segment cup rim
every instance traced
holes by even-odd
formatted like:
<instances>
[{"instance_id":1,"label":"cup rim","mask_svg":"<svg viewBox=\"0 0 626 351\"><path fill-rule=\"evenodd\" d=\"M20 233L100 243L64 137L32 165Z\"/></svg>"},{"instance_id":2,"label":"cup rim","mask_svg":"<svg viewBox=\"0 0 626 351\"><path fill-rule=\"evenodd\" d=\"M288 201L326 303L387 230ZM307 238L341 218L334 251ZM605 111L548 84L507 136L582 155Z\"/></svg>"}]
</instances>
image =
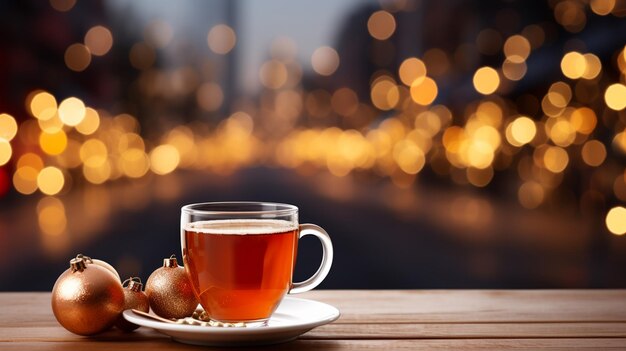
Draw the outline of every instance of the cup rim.
<instances>
[{"instance_id":1,"label":"cup rim","mask_svg":"<svg viewBox=\"0 0 626 351\"><path fill-rule=\"evenodd\" d=\"M279 216L284 215L290 215L298 212L298 207L294 205L282 203L272 202L244 201L221 201L219 202L205 202L188 204L181 207L181 212L188 214L215 215L275 215ZM266 210L215 210L197 209L194 207L213 206L249 206L252 205L274 207L276 209Z\"/></svg>"}]
</instances>

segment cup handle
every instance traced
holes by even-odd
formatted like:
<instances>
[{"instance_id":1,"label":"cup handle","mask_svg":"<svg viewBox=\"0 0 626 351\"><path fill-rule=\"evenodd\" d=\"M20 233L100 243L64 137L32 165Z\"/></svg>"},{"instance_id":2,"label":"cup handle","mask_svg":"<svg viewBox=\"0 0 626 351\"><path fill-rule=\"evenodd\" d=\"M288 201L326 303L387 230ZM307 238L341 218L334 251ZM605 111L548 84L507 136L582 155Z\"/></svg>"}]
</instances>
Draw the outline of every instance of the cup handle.
<instances>
[{"instance_id":1,"label":"cup handle","mask_svg":"<svg viewBox=\"0 0 626 351\"><path fill-rule=\"evenodd\" d=\"M302 282L293 283L289 293L294 294L305 292L314 288L322 282L330 271L333 259L333 249L330 237L324 229L314 224L301 224L299 229L299 239L307 235L314 235L321 241L323 252L321 264L316 273L308 279Z\"/></svg>"}]
</instances>

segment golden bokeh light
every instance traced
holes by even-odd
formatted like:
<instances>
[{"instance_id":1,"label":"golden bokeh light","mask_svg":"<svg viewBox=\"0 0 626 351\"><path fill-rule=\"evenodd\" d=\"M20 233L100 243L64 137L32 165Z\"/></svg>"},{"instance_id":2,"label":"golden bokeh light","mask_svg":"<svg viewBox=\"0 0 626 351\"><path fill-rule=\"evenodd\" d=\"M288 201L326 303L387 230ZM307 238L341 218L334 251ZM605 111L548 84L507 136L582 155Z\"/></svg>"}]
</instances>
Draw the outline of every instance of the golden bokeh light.
<instances>
[{"instance_id":1,"label":"golden bokeh light","mask_svg":"<svg viewBox=\"0 0 626 351\"><path fill-rule=\"evenodd\" d=\"M604 95L604 99L607 106L612 109L618 111L623 110L626 106L626 86L620 83L616 83L609 86L606 90Z\"/></svg>"},{"instance_id":2,"label":"golden bokeh light","mask_svg":"<svg viewBox=\"0 0 626 351\"><path fill-rule=\"evenodd\" d=\"M16 135L18 130L18 126L16 120L12 116L8 114L2 113L0 116L0 139L3 139L7 141L11 141Z\"/></svg>"},{"instance_id":3,"label":"golden bokeh light","mask_svg":"<svg viewBox=\"0 0 626 351\"><path fill-rule=\"evenodd\" d=\"M519 81L524 77L527 72L527 66L525 61L517 62L512 61L507 58L504 62L502 66L502 74L508 79L512 81Z\"/></svg>"},{"instance_id":4,"label":"golden bokeh light","mask_svg":"<svg viewBox=\"0 0 626 351\"><path fill-rule=\"evenodd\" d=\"M393 150L393 156L401 170L408 174L416 174L421 171L425 164L425 156L420 147L413 142L408 140L402 140L396 144Z\"/></svg>"},{"instance_id":5,"label":"golden bokeh light","mask_svg":"<svg viewBox=\"0 0 626 351\"><path fill-rule=\"evenodd\" d=\"M561 70L565 76L571 79L578 79L582 77L585 73L587 69L587 61L584 55L576 51L572 51L565 54L561 61Z\"/></svg>"},{"instance_id":6,"label":"golden bokeh light","mask_svg":"<svg viewBox=\"0 0 626 351\"><path fill-rule=\"evenodd\" d=\"M60 12L66 12L70 10L75 6L76 2L76 0L50 0L50 5L56 10Z\"/></svg>"},{"instance_id":7,"label":"golden bokeh light","mask_svg":"<svg viewBox=\"0 0 626 351\"><path fill-rule=\"evenodd\" d=\"M89 66L91 62L91 54L88 48L84 44L76 43L71 45L66 49L64 57L66 66L72 71L81 72L85 70Z\"/></svg>"},{"instance_id":8,"label":"golden bokeh light","mask_svg":"<svg viewBox=\"0 0 626 351\"><path fill-rule=\"evenodd\" d=\"M333 110L338 114L342 116L349 116L355 113L358 109L358 105L359 101L357 95L352 89L345 87L336 90L331 97L331 105Z\"/></svg>"},{"instance_id":9,"label":"golden bokeh light","mask_svg":"<svg viewBox=\"0 0 626 351\"><path fill-rule=\"evenodd\" d=\"M63 189L65 182L65 178L61 170L53 166L49 166L42 169L39 173L37 177L37 185L41 192L47 195L54 195L59 193Z\"/></svg>"},{"instance_id":10,"label":"golden bokeh light","mask_svg":"<svg viewBox=\"0 0 626 351\"><path fill-rule=\"evenodd\" d=\"M563 148L556 146L551 146L546 149L544 153L543 160L544 165L546 169L553 173L559 173L564 171L567 166L569 162L569 157L567 153Z\"/></svg>"},{"instance_id":11,"label":"golden bokeh light","mask_svg":"<svg viewBox=\"0 0 626 351\"><path fill-rule=\"evenodd\" d=\"M410 87L416 80L424 78L427 74L427 70L424 62L419 59L414 57L411 57L404 60L399 67L398 74L400 79L406 86Z\"/></svg>"},{"instance_id":12,"label":"golden bokeh light","mask_svg":"<svg viewBox=\"0 0 626 351\"><path fill-rule=\"evenodd\" d=\"M92 55L98 56L102 56L108 53L112 47L113 43L113 37L110 30L103 26L99 25L93 27L89 29L85 35L84 41L85 45L88 49Z\"/></svg>"},{"instance_id":13,"label":"golden bokeh light","mask_svg":"<svg viewBox=\"0 0 626 351\"><path fill-rule=\"evenodd\" d=\"M151 151L150 156L150 168L155 174L162 175L168 174L174 171L178 167L180 160L180 155L176 147L168 144L164 144L158 146Z\"/></svg>"},{"instance_id":14,"label":"golden bokeh light","mask_svg":"<svg viewBox=\"0 0 626 351\"><path fill-rule=\"evenodd\" d=\"M62 101L59 105L58 109L58 113L59 117L64 124L70 126L75 126L79 124L85 117L86 112L86 108L83 102L79 99L75 97L69 97Z\"/></svg>"},{"instance_id":15,"label":"golden bokeh light","mask_svg":"<svg viewBox=\"0 0 626 351\"><path fill-rule=\"evenodd\" d=\"M585 71L582 76L582 78L587 79L593 79L597 77L600 73L602 69L602 65L600 59L596 55L589 53L583 55L585 59L586 63L585 67Z\"/></svg>"},{"instance_id":16,"label":"golden bokeh light","mask_svg":"<svg viewBox=\"0 0 626 351\"><path fill-rule=\"evenodd\" d=\"M79 151L80 158L85 165L90 167L95 168L102 166L106 161L107 163L108 151L107 147L101 140L93 138L95 139L90 139L84 142Z\"/></svg>"},{"instance_id":17,"label":"golden bokeh light","mask_svg":"<svg viewBox=\"0 0 626 351\"><path fill-rule=\"evenodd\" d=\"M528 181L523 183L520 187L518 191L518 199L521 205L526 208L531 209L537 208L544 200L545 196L545 192L543 187L538 183L534 181Z\"/></svg>"},{"instance_id":18,"label":"golden bokeh light","mask_svg":"<svg viewBox=\"0 0 626 351\"><path fill-rule=\"evenodd\" d=\"M288 72L285 64L279 61L275 60L271 60L266 62L262 65L260 69L259 76L261 83L266 87L272 89L278 89L282 87L287 81L288 76Z\"/></svg>"},{"instance_id":19,"label":"golden bokeh light","mask_svg":"<svg viewBox=\"0 0 626 351\"><path fill-rule=\"evenodd\" d=\"M16 190L20 193L25 195L29 195L33 193L38 189L37 182L37 177L39 173L39 170L29 166L18 166L13 176L13 184Z\"/></svg>"},{"instance_id":20,"label":"golden bokeh light","mask_svg":"<svg viewBox=\"0 0 626 351\"><path fill-rule=\"evenodd\" d=\"M591 0L590 3L590 7L593 12L598 15L603 16L610 14L613 9L614 9L616 0Z\"/></svg>"},{"instance_id":21,"label":"golden bokeh light","mask_svg":"<svg viewBox=\"0 0 626 351\"><path fill-rule=\"evenodd\" d=\"M567 119L553 119L549 120L546 124L546 129L547 133L552 141L557 145L562 147L566 147L572 144L575 140L576 135L576 131L572 125Z\"/></svg>"},{"instance_id":22,"label":"golden bokeh light","mask_svg":"<svg viewBox=\"0 0 626 351\"><path fill-rule=\"evenodd\" d=\"M127 177L134 178L139 178L143 176L147 173L150 168L150 162L148 157L143 150L135 148L130 149L126 150L121 154L120 161L120 165L123 172Z\"/></svg>"},{"instance_id":23,"label":"golden bokeh light","mask_svg":"<svg viewBox=\"0 0 626 351\"><path fill-rule=\"evenodd\" d=\"M570 122L572 126L577 132L588 135L588 134L592 133L596 126L597 122L597 118L595 112L591 109L587 107L582 107L573 111L570 117Z\"/></svg>"},{"instance_id":24,"label":"golden bokeh light","mask_svg":"<svg viewBox=\"0 0 626 351\"><path fill-rule=\"evenodd\" d=\"M395 31L396 27L395 19L392 14L386 11L382 10L373 13L369 18L367 24L368 31L373 38L380 40L385 40L392 36Z\"/></svg>"},{"instance_id":25,"label":"golden bokeh light","mask_svg":"<svg viewBox=\"0 0 626 351\"><path fill-rule=\"evenodd\" d=\"M530 53L531 49L530 42L524 36L520 35L513 35L506 40L504 44L503 50L506 57L509 61L516 63L521 63L525 61L528 57Z\"/></svg>"},{"instance_id":26,"label":"golden bokeh light","mask_svg":"<svg viewBox=\"0 0 626 351\"><path fill-rule=\"evenodd\" d=\"M9 162L13 153L13 151L10 142L2 138L0 138L0 166L2 166Z\"/></svg>"},{"instance_id":27,"label":"golden bokeh light","mask_svg":"<svg viewBox=\"0 0 626 351\"><path fill-rule=\"evenodd\" d=\"M67 143L67 135L62 129L54 133L48 133L44 131L40 133L39 139L39 143L41 148L46 154L51 155L58 155L62 153L66 149Z\"/></svg>"},{"instance_id":28,"label":"golden bokeh light","mask_svg":"<svg viewBox=\"0 0 626 351\"><path fill-rule=\"evenodd\" d=\"M40 120L48 120L52 118L56 115L57 111L57 102L54 96L48 92L42 91L37 91L32 97L27 105L30 112L34 117Z\"/></svg>"},{"instance_id":29,"label":"golden bokeh light","mask_svg":"<svg viewBox=\"0 0 626 351\"><path fill-rule=\"evenodd\" d=\"M429 77L423 77L422 79L418 79L413 81L410 88L410 94L413 101L418 104L424 106L429 105L436 99L438 92L438 88L434 80Z\"/></svg>"},{"instance_id":30,"label":"golden bokeh light","mask_svg":"<svg viewBox=\"0 0 626 351\"><path fill-rule=\"evenodd\" d=\"M132 46L129 54L129 58L131 65L137 69L144 70L150 68L154 63L156 59L156 54L155 50L152 46L148 44L143 42L139 42Z\"/></svg>"},{"instance_id":31,"label":"golden bokeh light","mask_svg":"<svg viewBox=\"0 0 626 351\"><path fill-rule=\"evenodd\" d=\"M213 82L206 82L201 85L198 89L196 93L196 99L199 106L203 109L210 112L216 111L220 109L224 100L224 94L221 87L217 84Z\"/></svg>"},{"instance_id":32,"label":"golden bokeh light","mask_svg":"<svg viewBox=\"0 0 626 351\"><path fill-rule=\"evenodd\" d=\"M492 167L488 167L483 169L479 169L471 167L466 168L466 176L469 183L476 187L485 187L490 183L494 176L494 172Z\"/></svg>"},{"instance_id":33,"label":"golden bokeh light","mask_svg":"<svg viewBox=\"0 0 626 351\"><path fill-rule=\"evenodd\" d=\"M389 110L394 108L397 104L399 100L400 95L398 87L392 81L388 80L377 80L372 87L370 96L374 106L381 110Z\"/></svg>"},{"instance_id":34,"label":"golden bokeh light","mask_svg":"<svg viewBox=\"0 0 626 351\"><path fill-rule=\"evenodd\" d=\"M56 237L64 233L67 227L67 220L65 211L65 207L59 199L52 197L44 197L39 202L37 206L38 222L41 232L48 236Z\"/></svg>"},{"instance_id":35,"label":"golden bokeh light","mask_svg":"<svg viewBox=\"0 0 626 351\"><path fill-rule=\"evenodd\" d=\"M45 120L37 120L37 123L40 129L45 132L50 133L55 133L63 129L64 125L59 116L57 112L52 118Z\"/></svg>"},{"instance_id":36,"label":"golden bokeh light","mask_svg":"<svg viewBox=\"0 0 626 351\"><path fill-rule=\"evenodd\" d=\"M319 74L323 76L329 76L333 74L338 68L340 63L340 59L338 54L336 50L328 46L323 46L316 49L313 53L311 57L311 64L314 71Z\"/></svg>"},{"instance_id":37,"label":"golden bokeh light","mask_svg":"<svg viewBox=\"0 0 626 351\"><path fill-rule=\"evenodd\" d=\"M473 84L476 91L484 95L488 95L494 93L498 88L500 84L500 78L498 72L494 69L490 67L485 66L478 69L475 73L473 77Z\"/></svg>"},{"instance_id":38,"label":"golden bokeh light","mask_svg":"<svg viewBox=\"0 0 626 351\"><path fill-rule=\"evenodd\" d=\"M211 28L208 33L207 40L209 48L215 53L223 55L228 53L235 47L237 39L235 32L232 28L227 25L223 24L218 24Z\"/></svg>"},{"instance_id":39,"label":"golden bokeh light","mask_svg":"<svg viewBox=\"0 0 626 351\"><path fill-rule=\"evenodd\" d=\"M571 89L567 83L561 82L557 82L552 84L548 92L547 97L552 106L556 107L559 109L565 108L569 103L572 97L572 93Z\"/></svg>"},{"instance_id":40,"label":"golden bokeh light","mask_svg":"<svg viewBox=\"0 0 626 351\"><path fill-rule=\"evenodd\" d=\"M608 229L612 234L618 235L622 235L626 233L626 207L618 206L613 208L607 213L606 217L605 222Z\"/></svg>"},{"instance_id":41,"label":"golden bokeh light","mask_svg":"<svg viewBox=\"0 0 626 351\"><path fill-rule=\"evenodd\" d=\"M99 165L95 166L90 166L89 164L85 163L82 170L84 176L87 181L93 184L101 184L105 182L110 179L112 171L110 163L105 158L105 161Z\"/></svg>"},{"instance_id":42,"label":"golden bokeh light","mask_svg":"<svg viewBox=\"0 0 626 351\"><path fill-rule=\"evenodd\" d=\"M511 145L519 147L531 142L535 138L537 131L536 126L534 121L528 117L522 116L517 118L512 122L508 125L507 129L506 134L507 139Z\"/></svg>"},{"instance_id":43,"label":"golden bokeh light","mask_svg":"<svg viewBox=\"0 0 626 351\"><path fill-rule=\"evenodd\" d=\"M596 140L590 140L584 144L581 152L583 160L587 165L595 167L600 166L604 161L606 159L607 153L605 146L600 141Z\"/></svg>"},{"instance_id":44,"label":"golden bokeh light","mask_svg":"<svg viewBox=\"0 0 626 351\"><path fill-rule=\"evenodd\" d=\"M84 117L75 127L78 132L84 135L90 135L96 132L100 125L100 117L97 111L90 107L86 107Z\"/></svg>"},{"instance_id":45,"label":"golden bokeh light","mask_svg":"<svg viewBox=\"0 0 626 351\"><path fill-rule=\"evenodd\" d=\"M18 159L17 163L16 168L29 167L33 168L38 172L43 169L44 165L42 158L38 155L31 152L29 152L24 154Z\"/></svg>"}]
</instances>

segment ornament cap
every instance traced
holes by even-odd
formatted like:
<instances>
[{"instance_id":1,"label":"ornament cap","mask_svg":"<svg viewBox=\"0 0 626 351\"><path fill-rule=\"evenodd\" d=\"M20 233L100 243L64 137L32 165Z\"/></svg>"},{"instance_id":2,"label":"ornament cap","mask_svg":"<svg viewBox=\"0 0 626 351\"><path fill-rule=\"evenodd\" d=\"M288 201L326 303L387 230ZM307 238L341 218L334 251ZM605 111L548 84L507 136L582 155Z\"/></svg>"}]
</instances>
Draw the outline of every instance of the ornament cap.
<instances>
[{"instance_id":1,"label":"ornament cap","mask_svg":"<svg viewBox=\"0 0 626 351\"><path fill-rule=\"evenodd\" d=\"M163 267L168 268L174 268L178 267L177 259L173 253L170 257L163 260Z\"/></svg>"},{"instance_id":2,"label":"ornament cap","mask_svg":"<svg viewBox=\"0 0 626 351\"><path fill-rule=\"evenodd\" d=\"M81 273L85 268L86 270L86 261L82 258L75 258L71 260L70 261L70 268L72 272L80 271Z\"/></svg>"},{"instance_id":3,"label":"ornament cap","mask_svg":"<svg viewBox=\"0 0 626 351\"><path fill-rule=\"evenodd\" d=\"M78 254L76 257L76 259L82 259L86 262L84 263L93 263L93 261L91 257L82 254Z\"/></svg>"},{"instance_id":4,"label":"ornament cap","mask_svg":"<svg viewBox=\"0 0 626 351\"><path fill-rule=\"evenodd\" d=\"M134 292L141 292L143 287L143 283L142 285L141 280L139 277L132 277L124 281L123 285L125 285L125 288ZM128 283L127 285L125 284Z\"/></svg>"}]
</instances>

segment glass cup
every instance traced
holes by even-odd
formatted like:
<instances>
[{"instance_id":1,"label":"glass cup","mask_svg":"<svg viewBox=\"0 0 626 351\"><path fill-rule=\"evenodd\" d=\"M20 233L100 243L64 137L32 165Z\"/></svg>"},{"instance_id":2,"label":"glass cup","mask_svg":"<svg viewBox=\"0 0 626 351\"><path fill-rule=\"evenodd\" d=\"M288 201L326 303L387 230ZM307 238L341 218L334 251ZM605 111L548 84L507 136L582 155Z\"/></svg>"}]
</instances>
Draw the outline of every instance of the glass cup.
<instances>
[{"instance_id":1,"label":"glass cup","mask_svg":"<svg viewBox=\"0 0 626 351\"><path fill-rule=\"evenodd\" d=\"M298 207L286 204L257 202L214 202L185 205L181 210L181 242L184 265L196 296L211 320L223 323L243 323L247 326L265 325L286 294L301 293L312 289L321 283L330 270L333 258L333 250L330 238L326 231L317 225L298 223ZM313 235L320 239L323 251L322 262L316 273L304 282L293 283L292 278L296 260L298 239L307 235Z\"/></svg>"}]
</instances>

